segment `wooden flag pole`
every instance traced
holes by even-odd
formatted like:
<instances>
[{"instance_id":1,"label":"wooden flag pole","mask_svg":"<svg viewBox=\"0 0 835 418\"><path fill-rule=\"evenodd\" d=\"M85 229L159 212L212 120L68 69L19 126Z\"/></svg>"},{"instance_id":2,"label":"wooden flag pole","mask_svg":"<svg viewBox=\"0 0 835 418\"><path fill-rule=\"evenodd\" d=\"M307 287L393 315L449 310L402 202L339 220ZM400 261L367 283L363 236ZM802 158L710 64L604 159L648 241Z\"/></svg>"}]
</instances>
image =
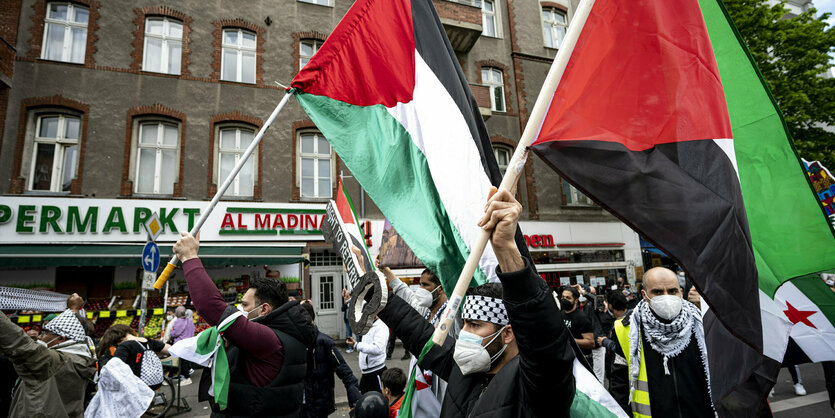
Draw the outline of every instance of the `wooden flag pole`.
<instances>
[{"instance_id":1,"label":"wooden flag pole","mask_svg":"<svg viewBox=\"0 0 835 418\"><path fill-rule=\"evenodd\" d=\"M535 139L559 83L582 30L593 6L595 0L583 0L574 15L565 37L545 80L519 142L509 163L506 172L498 190L510 190L517 181L527 159L528 148ZM479 261L492 233L482 229L470 249L470 253L449 300L440 322L433 335L433 343L437 345L443 344L450 330L451 325L463 299Z\"/></svg>"},{"instance_id":2,"label":"wooden flag pole","mask_svg":"<svg viewBox=\"0 0 835 418\"><path fill-rule=\"evenodd\" d=\"M219 188L207 207L202 213L189 234L195 236L200 229L217 204L219 200L234 180L237 175L259 144L264 134L294 93L294 90L289 90L273 111L267 120ZM154 288L159 290L167 280L172 271L176 268L180 260L173 254L167 265L154 284Z\"/></svg>"}]
</instances>

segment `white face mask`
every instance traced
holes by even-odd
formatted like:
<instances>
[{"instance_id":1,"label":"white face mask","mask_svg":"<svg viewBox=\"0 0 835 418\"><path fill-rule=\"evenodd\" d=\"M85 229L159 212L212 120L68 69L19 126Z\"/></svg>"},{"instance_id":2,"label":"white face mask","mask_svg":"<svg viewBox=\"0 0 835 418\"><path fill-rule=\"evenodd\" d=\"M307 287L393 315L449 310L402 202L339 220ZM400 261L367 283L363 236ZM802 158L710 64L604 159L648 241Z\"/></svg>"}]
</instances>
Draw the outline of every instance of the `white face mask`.
<instances>
[{"instance_id":1,"label":"white face mask","mask_svg":"<svg viewBox=\"0 0 835 418\"><path fill-rule=\"evenodd\" d=\"M491 358L482 342L486 338L491 337L481 337L473 333L461 330L455 345L455 349L453 355L454 360L461 370L462 374L466 375L489 371L492 363L499 356L503 353L507 346L506 344ZM495 333L487 344L489 346L501 333L506 328L503 327Z\"/></svg>"},{"instance_id":2,"label":"white face mask","mask_svg":"<svg viewBox=\"0 0 835 418\"><path fill-rule=\"evenodd\" d=\"M671 320L677 316L678 316L682 308L682 298L674 295L660 295L654 297L649 300L649 304L652 311L665 320Z\"/></svg>"},{"instance_id":3,"label":"white face mask","mask_svg":"<svg viewBox=\"0 0 835 418\"><path fill-rule=\"evenodd\" d=\"M243 305L239 305L237 309L245 315L248 320L251 320L253 318L250 318L250 313L251 313L256 310L261 306L259 305L255 307L249 311L244 310Z\"/></svg>"}]
</instances>

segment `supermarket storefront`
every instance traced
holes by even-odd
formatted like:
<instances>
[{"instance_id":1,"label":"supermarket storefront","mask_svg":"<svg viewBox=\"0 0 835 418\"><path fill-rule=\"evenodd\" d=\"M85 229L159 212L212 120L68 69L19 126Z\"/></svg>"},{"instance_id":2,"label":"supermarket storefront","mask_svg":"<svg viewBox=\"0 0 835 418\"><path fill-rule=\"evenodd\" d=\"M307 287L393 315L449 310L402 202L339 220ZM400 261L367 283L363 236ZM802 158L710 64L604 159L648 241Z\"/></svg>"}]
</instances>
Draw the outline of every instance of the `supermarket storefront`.
<instances>
[{"instance_id":1,"label":"supermarket storefront","mask_svg":"<svg viewBox=\"0 0 835 418\"><path fill-rule=\"evenodd\" d=\"M107 305L114 310L131 309L139 288L141 273L140 258L147 236L142 225L154 213L158 214L163 230L158 239L162 266L171 254L171 248L182 232L191 229L208 202L179 200L85 199L58 197L1 197L0 202L0 285L34 289L47 289L62 293L78 293L88 300ZM290 288L304 287L309 244L322 242L320 227L324 216L324 204L260 203L221 201L201 229L201 260L220 289L234 295L235 289L251 277L263 277L266 273L264 266L279 272ZM171 279L170 294L175 295L186 291L184 278L178 270ZM161 298L160 294L151 291L150 298ZM117 300L116 307L110 303L115 296Z\"/></svg>"}]
</instances>

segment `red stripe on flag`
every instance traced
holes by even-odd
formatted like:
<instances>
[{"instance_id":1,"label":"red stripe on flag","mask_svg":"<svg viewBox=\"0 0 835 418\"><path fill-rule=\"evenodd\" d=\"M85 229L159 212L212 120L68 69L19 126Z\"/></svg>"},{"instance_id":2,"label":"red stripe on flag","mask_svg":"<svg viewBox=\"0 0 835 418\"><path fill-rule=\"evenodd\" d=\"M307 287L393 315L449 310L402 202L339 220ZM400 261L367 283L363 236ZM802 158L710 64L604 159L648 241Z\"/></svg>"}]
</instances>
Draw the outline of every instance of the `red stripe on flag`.
<instances>
[{"instance_id":1,"label":"red stripe on flag","mask_svg":"<svg viewBox=\"0 0 835 418\"><path fill-rule=\"evenodd\" d=\"M415 83L415 44L411 2L407 0L358 0L349 10L320 49L293 79L291 86L304 92L329 97L336 100L359 106L384 105L391 108L399 102L406 103L411 102Z\"/></svg>"},{"instance_id":2,"label":"red stripe on flag","mask_svg":"<svg viewBox=\"0 0 835 418\"><path fill-rule=\"evenodd\" d=\"M727 108L715 58L698 2L694 0L680 1L630 1L598 0L594 6L563 74L535 144L551 141L576 140L595 140L620 143L632 151L647 150L658 144L694 140L732 138Z\"/></svg>"},{"instance_id":3,"label":"red stripe on flag","mask_svg":"<svg viewBox=\"0 0 835 418\"><path fill-rule=\"evenodd\" d=\"M359 227L357 220L354 218L354 214L352 209L348 201L344 192L342 183L341 178L338 182L338 187L336 203L337 208L344 224L353 224Z\"/></svg>"}]
</instances>

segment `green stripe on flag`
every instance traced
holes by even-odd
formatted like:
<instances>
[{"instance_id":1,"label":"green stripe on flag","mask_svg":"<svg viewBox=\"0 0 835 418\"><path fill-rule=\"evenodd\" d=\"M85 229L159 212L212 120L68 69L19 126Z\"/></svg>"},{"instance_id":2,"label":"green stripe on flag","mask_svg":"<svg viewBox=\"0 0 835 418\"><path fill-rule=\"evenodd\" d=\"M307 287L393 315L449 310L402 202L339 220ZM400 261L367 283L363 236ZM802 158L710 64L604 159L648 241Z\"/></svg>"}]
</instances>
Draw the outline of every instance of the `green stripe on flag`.
<instances>
[{"instance_id":1,"label":"green stripe on flag","mask_svg":"<svg viewBox=\"0 0 835 418\"><path fill-rule=\"evenodd\" d=\"M609 417L617 418L617 415L596 401L591 398L580 390L576 388L574 398L571 405L570 412L571 418L586 417L592 418Z\"/></svg>"},{"instance_id":2,"label":"green stripe on flag","mask_svg":"<svg viewBox=\"0 0 835 418\"><path fill-rule=\"evenodd\" d=\"M432 181L426 158L399 121L392 117L384 106L380 105L364 107L352 105L325 97L299 92L296 97L303 108L332 145L334 149L371 198L421 261L438 275L446 289L452 289L470 251L452 222ZM476 286L488 282L482 269L477 269L471 285Z\"/></svg>"},{"instance_id":3,"label":"green stripe on flag","mask_svg":"<svg viewBox=\"0 0 835 418\"><path fill-rule=\"evenodd\" d=\"M759 288L771 298L782 283L793 278L835 267L835 238L792 143L783 118L776 103L739 34L719 0L699 0L721 77L733 132L733 140L741 185L759 277Z\"/></svg>"}]
</instances>

